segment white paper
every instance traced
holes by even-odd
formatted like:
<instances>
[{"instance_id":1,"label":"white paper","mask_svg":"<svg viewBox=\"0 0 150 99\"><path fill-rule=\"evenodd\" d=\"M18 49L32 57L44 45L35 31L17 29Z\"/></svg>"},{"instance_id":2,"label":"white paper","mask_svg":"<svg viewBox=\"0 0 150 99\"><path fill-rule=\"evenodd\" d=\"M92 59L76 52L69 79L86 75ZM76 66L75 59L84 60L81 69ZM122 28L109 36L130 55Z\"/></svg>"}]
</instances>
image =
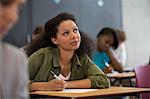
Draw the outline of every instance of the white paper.
<instances>
[{"instance_id":1,"label":"white paper","mask_svg":"<svg viewBox=\"0 0 150 99\"><path fill-rule=\"evenodd\" d=\"M72 93L83 93L87 92L96 91L98 89L66 89L64 90L59 92Z\"/></svg>"}]
</instances>

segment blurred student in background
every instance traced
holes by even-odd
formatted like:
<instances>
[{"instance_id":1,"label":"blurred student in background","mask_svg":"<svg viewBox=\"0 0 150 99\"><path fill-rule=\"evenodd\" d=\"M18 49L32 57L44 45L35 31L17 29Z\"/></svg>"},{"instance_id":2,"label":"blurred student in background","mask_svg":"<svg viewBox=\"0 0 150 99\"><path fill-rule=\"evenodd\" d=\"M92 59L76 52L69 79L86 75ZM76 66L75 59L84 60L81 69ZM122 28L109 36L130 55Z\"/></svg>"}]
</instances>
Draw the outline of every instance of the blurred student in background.
<instances>
[{"instance_id":1,"label":"blurred student in background","mask_svg":"<svg viewBox=\"0 0 150 99\"><path fill-rule=\"evenodd\" d=\"M20 10L20 9L25 2L25 0L0 0L0 98L3 99L28 99L28 93L27 86L28 82L27 65L27 61L25 55L17 48L13 46L2 41L2 39L7 32L11 29L18 19L18 14Z\"/></svg>"},{"instance_id":2,"label":"blurred student in background","mask_svg":"<svg viewBox=\"0 0 150 99\"><path fill-rule=\"evenodd\" d=\"M33 32L32 35L31 39L32 38L31 40L33 41L34 40L38 37L43 33L44 33L44 27L42 26L37 26Z\"/></svg>"},{"instance_id":3,"label":"blurred student in background","mask_svg":"<svg viewBox=\"0 0 150 99\"><path fill-rule=\"evenodd\" d=\"M29 47L30 42L34 41L35 40L41 35L44 33L44 27L42 26L37 26L32 33L31 37L31 41L29 41L29 43L21 48L22 51L26 53L27 49L28 45Z\"/></svg>"},{"instance_id":4,"label":"blurred student in background","mask_svg":"<svg viewBox=\"0 0 150 99\"><path fill-rule=\"evenodd\" d=\"M105 27L98 33L97 38L96 47L97 47L96 51L93 52L92 58L93 60L99 67L100 68L106 73L112 72L112 70L119 71L117 72L121 72L123 71L123 67L116 59L110 50L111 46L114 50L115 49L117 48L119 43L118 41L118 37L114 29L113 29L109 27ZM108 66L109 65L111 66Z\"/></svg>"},{"instance_id":5,"label":"blurred student in background","mask_svg":"<svg viewBox=\"0 0 150 99\"><path fill-rule=\"evenodd\" d=\"M48 21L45 25L45 33L33 43L32 42L30 47L27 51L29 56L29 71L31 83L30 84L30 90L62 90L66 88L106 88L110 86L110 84L109 80L105 75L92 61L87 55L87 52L84 47L88 45L88 40L87 42L83 42L85 38L80 36L84 36L85 35L80 35L80 33L75 19L73 15L68 13L62 13L54 17ZM54 76L57 75L58 77ZM53 73L54 71L55 75Z\"/></svg>"},{"instance_id":6,"label":"blurred student in background","mask_svg":"<svg viewBox=\"0 0 150 99\"><path fill-rule=\"evenodd\" d=\"M113 54L118 61L119 62L124 66L126 66L126 58L127 60L126 48L125 43L126 39L126 35L124 31L122 30L116 30L116 32L118 35L119 44L117 48L118 49L112 49Z\"/></svg>"}]
</instances>

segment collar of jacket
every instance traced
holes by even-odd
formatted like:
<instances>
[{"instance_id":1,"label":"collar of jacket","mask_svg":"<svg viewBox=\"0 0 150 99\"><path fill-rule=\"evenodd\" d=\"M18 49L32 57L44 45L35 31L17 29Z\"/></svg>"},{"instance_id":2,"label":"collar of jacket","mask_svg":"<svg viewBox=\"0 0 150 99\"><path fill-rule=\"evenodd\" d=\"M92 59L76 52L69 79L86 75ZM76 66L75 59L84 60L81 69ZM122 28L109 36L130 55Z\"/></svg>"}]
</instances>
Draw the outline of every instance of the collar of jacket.
<instances>
[{"instance_id":1,"label":"collar of jacket","mask_svg":"<svg viewBox=\"0 0 150 99\"><path fill-rule=\"evenodd\" d=\"M60 52L58 48L55 48L52 53L53 59L53 66L56 67L60 67L59 59L60 55ZM75 53L71 61L72 61L71 64L72 62L71 66L82 66L81 62L80 62L79 58L76 53Z\"/></svg>"}]
</instances>

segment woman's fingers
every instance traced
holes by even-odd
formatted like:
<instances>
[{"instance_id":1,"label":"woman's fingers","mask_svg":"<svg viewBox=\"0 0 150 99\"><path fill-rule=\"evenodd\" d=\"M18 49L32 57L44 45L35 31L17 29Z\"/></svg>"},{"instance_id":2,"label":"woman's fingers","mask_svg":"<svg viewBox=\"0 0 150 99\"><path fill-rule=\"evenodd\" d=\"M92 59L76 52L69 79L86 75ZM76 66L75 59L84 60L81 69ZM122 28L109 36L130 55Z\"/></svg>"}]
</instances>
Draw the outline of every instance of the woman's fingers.
<instances>
[{"instance_id":1,"label":"woman's fingers","mask_svg":"<svg viewBox=\"0 0 150 99\"><path fill-rule=\"evenodd\" d=\"M67 85L66 81L62 80L52 79L54 80L49 81L49 84L53 90L64 90L67 86Z\"/></svg>"}]
</instances>

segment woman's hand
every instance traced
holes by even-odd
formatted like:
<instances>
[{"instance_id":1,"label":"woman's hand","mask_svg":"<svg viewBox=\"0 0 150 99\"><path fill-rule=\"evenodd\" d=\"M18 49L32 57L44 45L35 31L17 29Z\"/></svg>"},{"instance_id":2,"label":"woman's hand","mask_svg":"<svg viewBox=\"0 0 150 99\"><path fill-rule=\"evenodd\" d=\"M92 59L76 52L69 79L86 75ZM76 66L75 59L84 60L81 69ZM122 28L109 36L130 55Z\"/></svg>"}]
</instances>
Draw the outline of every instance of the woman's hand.
<instances>
[{"instance_id":1,"label":"woman's hand","mask_svg":"<svg viewBox=\"0 0 150 99\"><path fill-rule=\"evenodd\" d=\"M113 54L110 50L109 48L106 52L110 59L111 64L114 69L115 70L119 72L123 72L123 68L122 64L120 64L116 58L115 58Z\"/></svg>"},{"instance_id":2,"label":"woman's hand","mask_svg":"<svg viewBox=\"0 0 150 99\"><path fill-rule=\"evenodd\" d=\"M113 67L111 66L107 67L106 66L103 70L104 73L112 73Z\"/></svg>"},{"instance_id":3,"label":"woman's hand","mask_svg":"<svg viewBox=\"0 0 150 99\"><path fill-rule=\"evenodd\" d=\"M66 81L62 80L55 79L51 80L46 84L48 84L47 88L49 89L47 90L64 90L67 86L67 85Z\"/></svg>"},{"instance_id":4,"label":"woman's hand","mask_svg":"<svg viewBox=\"0 0 150 99\"><path fill-rule=\"evenodd\" d=\"M64 90L67 86L67 85L66 81L62 80L54 79L52 80L51 80L48 82L34 82L30 84L29 83L29 87L30 91L35 91L39 90L44 91L57 90Z\"/></svg>"}]
</instances>

